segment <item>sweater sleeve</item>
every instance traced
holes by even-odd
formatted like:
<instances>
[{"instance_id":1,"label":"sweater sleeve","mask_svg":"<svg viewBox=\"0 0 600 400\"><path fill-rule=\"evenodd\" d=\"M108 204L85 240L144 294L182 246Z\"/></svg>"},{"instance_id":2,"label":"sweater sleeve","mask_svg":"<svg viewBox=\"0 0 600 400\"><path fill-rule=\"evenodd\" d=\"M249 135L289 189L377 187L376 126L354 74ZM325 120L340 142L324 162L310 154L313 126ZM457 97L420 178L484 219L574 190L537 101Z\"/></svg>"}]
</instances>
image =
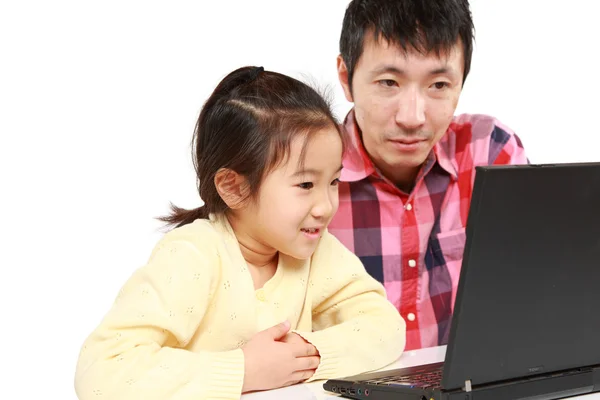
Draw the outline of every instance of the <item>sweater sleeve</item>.
<instances>
[{"instance_id":1,"label":"sweater sleeve","mask_svg":"<svg viewBox=\"0 0 600 400\"><path fill-rule=\"evenodd\" d=\"M118 400L123 399L172 399L176 400L227 399L240 399L244 373L244 360L242 349L219 352L192 352L184 349L199 328L214 292L219 270L217 257L213 260L209 260L210 255L202 254L191 242L183 240L169 240L168 236L158 245L148 263L134 273L121 290L111 309L97 328L86 340L79 356L75 380L75 389L80 400L106 398Z\"/></svg>"},{"instance_id":2,"label":"sweater sleeve","mask_svg":"<svg viewBox=\"0 0 600 400\"><path fill-rule=\"evenodd\" d=\"M326 232L318 249L315 253L311 267L311 281L313 301L313 332L295 332L314 345L321 355L321 362L316 372L310 380L345 377L381 368L397 360L403 352L406 340L406 327L405 322L391 303L387 300L384 287L367 273L359 259L330 234Z\"/></svg>"}]
</instances>

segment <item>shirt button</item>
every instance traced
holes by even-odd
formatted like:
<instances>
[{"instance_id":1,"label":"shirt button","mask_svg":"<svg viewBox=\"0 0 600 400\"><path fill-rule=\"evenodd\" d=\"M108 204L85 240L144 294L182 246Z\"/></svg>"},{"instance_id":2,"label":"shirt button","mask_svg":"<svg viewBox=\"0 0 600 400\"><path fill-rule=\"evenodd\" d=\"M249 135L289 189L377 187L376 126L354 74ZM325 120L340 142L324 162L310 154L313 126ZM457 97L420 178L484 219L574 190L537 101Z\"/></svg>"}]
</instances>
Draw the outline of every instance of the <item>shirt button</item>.
<instances>
[{"instance_id":1,"label":"shirt button","mask_svg":"<svg viewBox=\"0 0 600 400\"><path fill-rule=\"evenodd\" d=\"M413 313L409 313L407 316L408 320L412 322L413 321L415 321L416 317Z\"/></svg>"},{"instance_id":2,"label":"shirt button","mask_svg":"<svg viewBox=\"0 0 600 400\"><path fill-rule=\"evenodd\" d=\"M260 301L265 301L266 299L264 292L262 289L258 289L255 294L257 299Z\"/></svg>"},{"instance_id":3,"label":"shirt button","mask_svg":"<svg viewBox=\"0 0 600 400\"><path fill-rule=\"evenodd\" d=\"M412 210L412 206L409 202L408 204L406 204L404 208L408 211L411 211Z\"/></svg>"},{"instance_id":4,"label":"shirt button","mask_svg":"<svg viewBox=\"0 0 600 400\"><path fill-rule=\"evenodd\" d=\"M416 261L412 259L408 261L408 263L409 267L414 268L416 265Z\"/></svg>"}]
</instances>

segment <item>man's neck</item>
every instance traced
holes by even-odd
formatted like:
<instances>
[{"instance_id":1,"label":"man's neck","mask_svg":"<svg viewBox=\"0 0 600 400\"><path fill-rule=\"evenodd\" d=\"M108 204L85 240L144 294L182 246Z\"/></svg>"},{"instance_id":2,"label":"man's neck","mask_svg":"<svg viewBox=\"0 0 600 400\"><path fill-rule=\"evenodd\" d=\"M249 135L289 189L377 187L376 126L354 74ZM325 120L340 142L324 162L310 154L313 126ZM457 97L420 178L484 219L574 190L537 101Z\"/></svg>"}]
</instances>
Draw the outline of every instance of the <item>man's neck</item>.
<instances>
[{"instance_id":1,"label":"man's neck","mask_svg":"<svg viewBox=\"0 0 600 400\"><path fill-rule=\"evenodd\" d=\"M407 167L405 168L379 168L380 172L389 180L400 190L407 194L411 193L416 183L416 179L421 167L411 168Z\"/></svg>"}]
</instances>

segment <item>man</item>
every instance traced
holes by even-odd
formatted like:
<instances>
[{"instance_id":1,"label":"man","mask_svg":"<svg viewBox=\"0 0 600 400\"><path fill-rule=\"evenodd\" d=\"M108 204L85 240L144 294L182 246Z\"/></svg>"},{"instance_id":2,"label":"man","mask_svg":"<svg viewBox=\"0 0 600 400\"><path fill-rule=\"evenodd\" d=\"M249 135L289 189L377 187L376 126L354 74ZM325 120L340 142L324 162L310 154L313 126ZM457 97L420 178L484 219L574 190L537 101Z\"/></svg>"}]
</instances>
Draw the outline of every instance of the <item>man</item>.
<instances>
[{"instance_id":1,"label":"man","mask_svg":"<svg viewBox=\"0 0 600 400\"><path fill-rule=\"evenodd\" d=\"M491 117L482 115L454 115L459 97L470 67L473 44L473 26L468 0L354 0L348 6L343 23L338 61L338 74L347 99L355 104L343 123L349 141L341 179L339 211L330 225L330 231L361 258L368 272L385 285L389 299L398 309L407 324L407 350L447 344L465 241L465 228L477 165L508 164L524 164L528 162L520 141L510 129Z\"/></svg>"}]
</instances>

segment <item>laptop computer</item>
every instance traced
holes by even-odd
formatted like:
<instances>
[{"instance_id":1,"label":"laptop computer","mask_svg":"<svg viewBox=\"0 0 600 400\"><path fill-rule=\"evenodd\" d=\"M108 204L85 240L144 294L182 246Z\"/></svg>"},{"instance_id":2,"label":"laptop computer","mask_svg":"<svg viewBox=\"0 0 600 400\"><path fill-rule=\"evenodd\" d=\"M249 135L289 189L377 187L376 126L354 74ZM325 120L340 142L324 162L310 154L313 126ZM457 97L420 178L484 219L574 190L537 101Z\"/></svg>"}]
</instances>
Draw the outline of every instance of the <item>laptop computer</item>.
<instances>
[{"instance_id":1,"label":"laptop computer","mask_svg":"<svg viewBox=\"0 0 600 400\"><path fill-rule=\"evenodd\" d=\"M600 391L600 163L578 163L572 164L477 167L473 193L467 223L465 249L444 363L365 374L325 381L324 390L354 399L385 400L464 400L557 399L591 392Z\"/></svg>"}]
</instances>

